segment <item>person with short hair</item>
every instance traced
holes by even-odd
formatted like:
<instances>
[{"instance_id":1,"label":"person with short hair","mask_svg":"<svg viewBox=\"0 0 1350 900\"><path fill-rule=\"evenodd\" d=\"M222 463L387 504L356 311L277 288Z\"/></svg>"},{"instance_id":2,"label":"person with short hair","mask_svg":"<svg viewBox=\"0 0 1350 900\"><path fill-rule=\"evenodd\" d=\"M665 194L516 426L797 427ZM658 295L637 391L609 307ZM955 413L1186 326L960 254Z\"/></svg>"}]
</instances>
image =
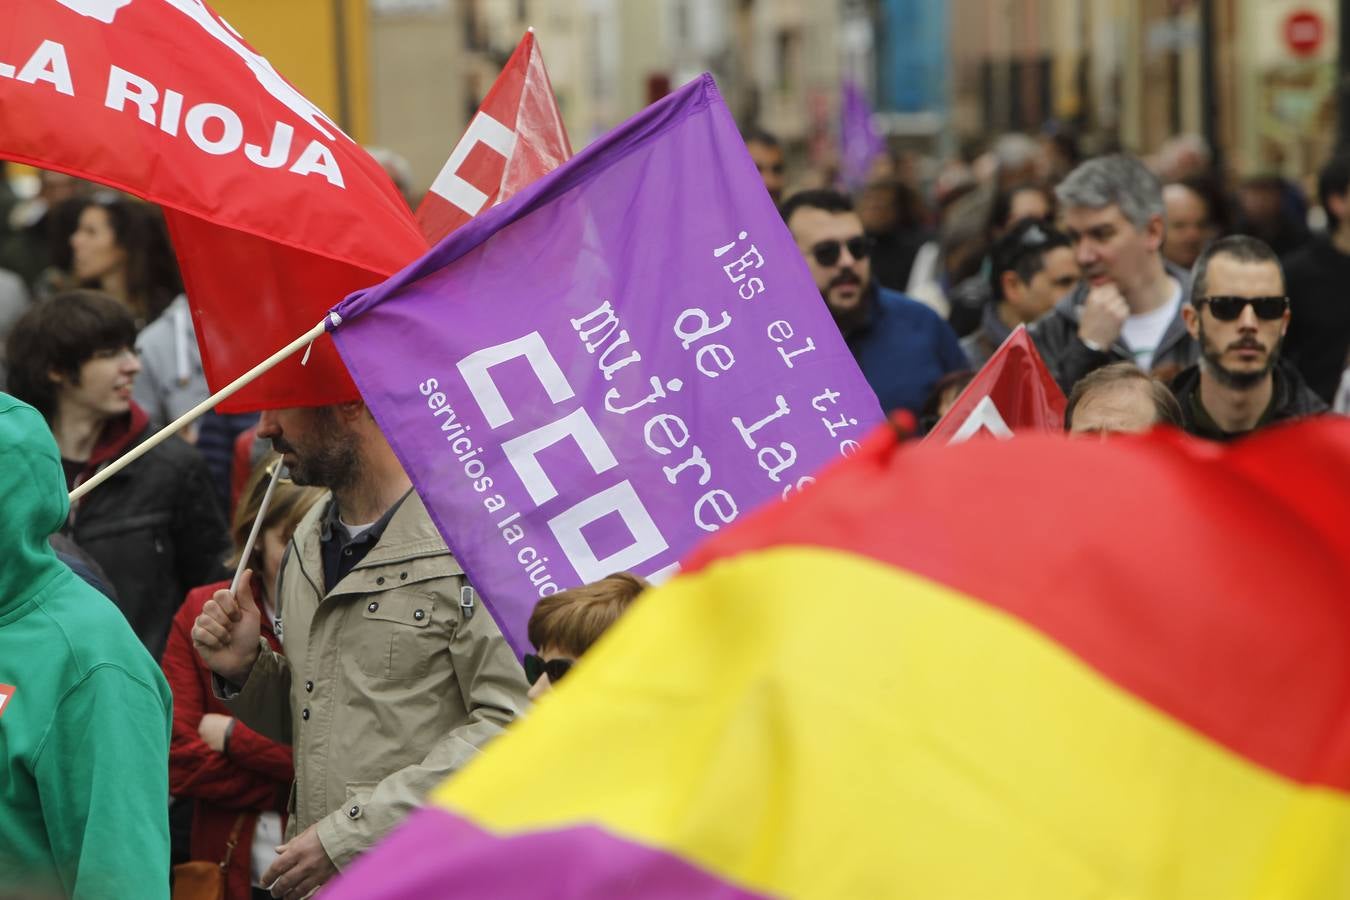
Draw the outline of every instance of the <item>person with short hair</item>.
<instances>
[{"instance_id":1,"label":"person with short hair","mask_svg":"<svg viewBox=\"0 0 1350 900\"><path fill-rule=\"evenodd\" d=\"M1127 362L1119 362L1094 370L1078 382L1069 396L1065 414L1065 430L1073 434L1143 433L1158 425L1182 427L1182 414L1178 401L1164 383Z\"/></svg>"},{"instance_id":2,"label":"person with short hair","mask_svg":"<svg viewBox=\"0 0 1350 900\"><path fill-rule=\"evenodd\" d=\"M173 614L190 588L220 579L229 545L226 526L202 457L179 437L170 437L73 505L63 531L99 564L114 586L120 608L153 656L161 655ZM134 351L135 323L123 304L97 291L81 290L59 294L32 307L16 324L7 341L11 393L36 407L46 418L59 448L70 491L151 436L147 415L131 398L140 363Z\"/></svg>"},{"instance_id":3,"label":"person with short hair","mask_svg":"<svg viewBox=\"0 0 1350 900\"><path fill-rule=\"evenodd\" d=\"M755 128L746 132L743 137L746 148L755 164L766 189L776 206L781 203L786 182L786 164L784 150L780 141L776 136L762 129Z\"/></svg>"},{"instance_id":4,"label":"person with short hair","mask_svg":"<svg viewBox=\"0 0 1350 900\"><path fill-rule=\"evenodd\" d=\"M1284 261L1291 315L1284 350L1290 362L1294 364L1312 389L1325 401L1333 400L1350 352L1350 303L1347 299L1347 287L1350 283L1350 153L1335 155L1323 168L1319 176L1319 198L1327 219L1328 228L1325 236L1316 238L1292 253Z\"/></svg>"},{"instance_id":5,"label":"person with short hair","mask_svg":"<svg viewBox=\"0 0 1350 900\"><path fill-rule=\"evenodd\" d=\"M59 561L47 540L65 523L68 501L59 450L40 412L8 395L0 393L0 494L5 500L6 521L0 537L0 733L0 894L17 896L169 900L168 760L171 696L162 673L114 605Z\"/></svg>"},{"instance_id":6,"label":"person with short hair","mask_svg":"<svg viewBox=\"0 0 1350 900\"><path fill-rule=\"evenodd\" d=\"M780 209L824 301L885 412L903 408L918 416L934 384L946 373L969 367L951 327L931 309L905 295L878 286L872 277L869 260L871 244L849 198L834 190L808 190L792 195Z\"/></svg>"},{"instance_id":7,"label":"person with short hair","mask_svg":"<svg viewBox=\"0 0 1350 900\"><path fill-rule=\"evenodd\" d=\"M1078 166L1055 190L1061 209L1061 227L1072 243L1084 281L1032 329L1032 335L1048 368L1067 395L1084 375L1114 361L1130 361L1146 372L1173 373L1194 362L1199 350L1180 317L1189 291L1188 273L1166 261L1161 252L1165 231L1161 182L1136 158L1119 154L1092 159Z\"/></svg>"},{"instance_id":8,"label":"person with short hair","mask_svg":"<svg viewBox=\"0 0 1350 900\"><path fill-rule=\"evenodd\" d=\"M531 683L529 698L534 701L551 689L571 667L627 609L640 593L649 587L648 581L628 572L618 572L592 583L544 597L538 602L529 619L527 633L536 653L525 655L524 662L527 680Z\"/></svg>"},{"instance_id":9,"label":"person with short hair","mask_svg":"<svg viewBox=\"0 0 1350 900\"><path fill-rule=\"evenodd\" d=\"M996 242L990 256L989 283L992 301L984 307L980 327L960 342L973 368L980 368L1019 325L1031 325L1052 309L1057 301L1068 294L1079 281L1079 270L1069 239L1045 220L1024 220Z\"/></svg>"},{"instance_id":10,"label":"person with short hair","mask_svg":"<svg viewBox=\"0 0 1350 900\"><path fill-rule=\"evenodd\" d=\"M1178 375L1171 385L1182 407L1184 430L1212 440L1227 441L1278 422L1326 412L1329 405L1310 389L1296 368L1280 358L1281 346L1291 318L1283 271L1275 253L1264 241L1238 234L1214 242L1201 255L1193 269L1193 298L1184 311L1186 325L1201 350L1200 362Z\"/></svg>"}]
</instances>

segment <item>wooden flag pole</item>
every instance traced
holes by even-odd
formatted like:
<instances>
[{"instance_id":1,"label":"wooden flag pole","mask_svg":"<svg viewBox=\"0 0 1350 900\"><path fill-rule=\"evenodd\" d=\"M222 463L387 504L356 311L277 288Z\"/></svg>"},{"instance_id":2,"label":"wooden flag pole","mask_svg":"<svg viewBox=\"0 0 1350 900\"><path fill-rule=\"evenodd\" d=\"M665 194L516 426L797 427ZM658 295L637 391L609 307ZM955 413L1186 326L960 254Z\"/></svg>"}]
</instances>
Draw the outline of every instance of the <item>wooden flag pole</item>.
<instances>
[{"instance_id":1,"label":"wooden flag pole","mask_svg":"<svg viewBox=\"0 0 1350 900\"><path fill-rule=\"evenodd\" d=\"M70 500L72 504L227 398L231 396L286 359L303 349L322 336L330 319L337 326L341 321L334 312L326 317L307 332L190 410L124 455L119 458L70 492Z\"/></svg>"}]
</instances>

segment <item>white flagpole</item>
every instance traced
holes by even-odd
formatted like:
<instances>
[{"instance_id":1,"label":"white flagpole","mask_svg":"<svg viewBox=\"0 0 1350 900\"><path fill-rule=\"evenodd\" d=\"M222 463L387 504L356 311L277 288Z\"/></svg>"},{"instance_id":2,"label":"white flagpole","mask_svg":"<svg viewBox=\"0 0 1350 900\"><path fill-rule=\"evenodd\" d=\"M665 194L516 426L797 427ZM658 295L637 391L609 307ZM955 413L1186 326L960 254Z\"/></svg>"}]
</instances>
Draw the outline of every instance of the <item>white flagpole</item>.
<instances>
[{"instance_id":1,"label":"white flagpole","mask_svg":"<svg viewBox=\"0 0 1350 900\"><path fill-rule=\"evenodd\" d=\"M322 336L330 318L335 326L342 322L335 312L330 314L307 332L193 408L83 483L70 492L70 500L72 504L101 484L221 402L234 394L280 363Z\"/></svg>"},{"instance_id":2,"label":"white flagpole","mask_svg":"<svg viewBox=\"0 0 1350 900\"><path fill-rule=\"evenodd\" d=\"M274 491L279 480L283 469L282 459L278 457L274 463L274 469L256 515L247 540L241 551L240 558L230 586L230 594L237 594L243 577L270 504Z\"/></svg>"}]
</instances>

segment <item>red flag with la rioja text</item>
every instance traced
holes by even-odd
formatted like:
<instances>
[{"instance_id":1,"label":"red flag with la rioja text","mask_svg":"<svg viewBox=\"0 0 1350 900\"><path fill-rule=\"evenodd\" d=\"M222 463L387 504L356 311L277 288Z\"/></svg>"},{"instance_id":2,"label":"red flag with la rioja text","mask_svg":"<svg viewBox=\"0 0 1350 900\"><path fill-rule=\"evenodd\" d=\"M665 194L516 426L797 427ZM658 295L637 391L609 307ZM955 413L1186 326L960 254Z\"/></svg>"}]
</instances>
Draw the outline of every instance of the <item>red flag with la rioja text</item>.
<instances>
[{"instance_id":1,"label":"red flag with la rioja text","mask_svg":"<svg viewBox=\"0 0 1350 900\"><path fill-rule=\"evenodd\" d=\"M423 253L427 246L413 216L380 165L289 83L226 22L200 0L9 0L0 45L0 157L71 174L123 190L163 206L182 270L209 384L217 390L322 320L330 307L350 292L377 283ZM316 343L307 367L295 356L221 406L224 411L330 403L358 396L330 341Z\"/></svg>"}]
</instances>

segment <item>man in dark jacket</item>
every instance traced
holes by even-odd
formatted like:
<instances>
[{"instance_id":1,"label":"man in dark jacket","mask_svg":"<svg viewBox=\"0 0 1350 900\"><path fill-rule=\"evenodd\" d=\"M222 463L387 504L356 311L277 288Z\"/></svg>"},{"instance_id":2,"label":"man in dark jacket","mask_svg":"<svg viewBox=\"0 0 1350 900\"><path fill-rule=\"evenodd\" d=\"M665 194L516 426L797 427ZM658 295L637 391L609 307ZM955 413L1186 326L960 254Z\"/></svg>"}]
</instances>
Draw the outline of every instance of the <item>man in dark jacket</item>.
<instances>
[{"instance_id":1,"label":"man in dark jacket","mask_svg":"<svg viewBox=\"0 0 1350 900\"><path fill-rule=\"evenodd\" d=\"M1160 182L1139 160L1121 154L1093 159L1081 164L1055 190L1063 212L1063 227L1073 244L1084 281L1031 331L1044 360L1066 395L1080 378L1097 368L1115 361L1131 361L1142 370L1167 378L1196 361L1199 350L1180 317L1188 294L1188 274L1164 261L1161 251L1164 233L1164 207Z\"/></svg>"},{"instance_id":2,"label":"man in dark jacket","mask_svg":"<svg viewBox=\"0 0 1350 900\"><path fill-rule=\"evenodd\" d=\"M223 560L230 547L224 517L217 504L205 465L198 453L181 439L173 438L156 447L73 506L64 531L103 568L116 591L118 604L139 638L157 659L162 651L174 612L189 589L224 577ZM35 305L17 323L8 340L11 393L38 408L48 422L61 453L68 488L73 488L150 436L147 415L131 400L132 384L141 366L133 350L135 334L133 318L119 302L95 291L72 291Z\"/></svg>"},{"instance_id":3,"label":"man in dark jacket","mask_svg":"<svg viewBox=\"0 0 1350 900\"><path fill-rule=\"evenodd\" d=\"M1249 236L1233 236L1216 241L1203 252L1195 265L1192 301L1184 311L1186 326L1203 351L1200 363L1182 372L1171 385L1182 407L1184 430L1212 440L1227 441L1276 422L1327 412L1327 404L1310 390L1296 370L1279 359L1280 348L1291 318L1283 273L1272 248Z\"/></svg>"},{"instance_id":4,"label":"man in dark jacket","mask_svg":"<svg viewBox=\"0 0 1350 900\"><path fill-rule=\"evenodd\" d=\"M1319 178L1319 194L1329 225L1328 235L1310 242L1287 257L1285 262L1292 317L1285 347L1287 356L1318 395L1329 403L1334 397L1350 352L1350 255L1350 154L1336 156L1324 167Z\"/></svg>"},{"instance_id":5,"label":"man in dark jacket","mask_svg":"<svg viewBox=\"0 0 1350 900\"><path fill-rule=\"evenodd\" d=\"M783 204L782 213L825 302L885 412L903 408L918 415L935 383L948 372L966 368L968 363L950 326L931 309L905 295L879 287L872 278L869 261L870 243L848 198L833 190L809 190L793 195Z\"/></svg>"},{"instance_id":6,"label":"man in dark jacket","mask_svg":"<svg viewBox=\"0 0 1350 900\"><path fill-rule=\"evenodd\" d=\"M984 307L980 327L960 341L973 369L981 368L1018 325L1031 325L1052 309L1057 300L1069 293L1079 281L1079 271L1069 239L1045 220L1026 220L1019 223L995 243L990 255L991 265L989 282L993 300Z\"/></svg>"}]
</instances>

